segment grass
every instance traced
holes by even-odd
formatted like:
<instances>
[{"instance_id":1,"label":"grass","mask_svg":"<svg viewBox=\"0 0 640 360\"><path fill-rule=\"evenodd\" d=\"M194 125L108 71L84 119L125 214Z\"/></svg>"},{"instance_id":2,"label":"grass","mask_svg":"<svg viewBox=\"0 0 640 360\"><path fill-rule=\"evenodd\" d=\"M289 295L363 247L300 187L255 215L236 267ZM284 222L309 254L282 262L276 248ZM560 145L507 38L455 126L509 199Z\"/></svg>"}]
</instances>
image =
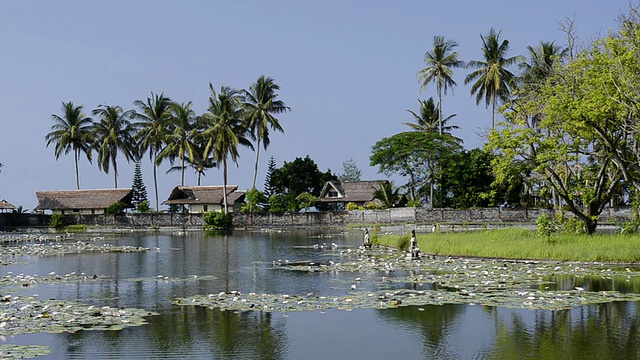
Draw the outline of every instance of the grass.
<instances>
[{"instance_id":1,"label":"grass","mask_svg":"<svg viewBox=\"0 0 640 360\"><path fill-rule=\"evenodd\" d=\"M418 234L417 239L419 247L423 253L444 256L462 256L541 260L585 261L632 263L640 262L640 234L599 234L595 235L553 234L549 239L531 230L523 229L498 229L451 233L440 233ZM378 237L378 243L396 248L404 235L386 235Z\"/></svg>"},{"instance_id":2,"label":"grass","mask_svg":"<svg viewBox=\"0 0 640 360\"><path fill-rule=\"evenodd\" d=\"M86 232L87 230L87 225L80 224L78 225L69 225L64 227L64 231L72 233Z\"/></svg>"}]
</instances>

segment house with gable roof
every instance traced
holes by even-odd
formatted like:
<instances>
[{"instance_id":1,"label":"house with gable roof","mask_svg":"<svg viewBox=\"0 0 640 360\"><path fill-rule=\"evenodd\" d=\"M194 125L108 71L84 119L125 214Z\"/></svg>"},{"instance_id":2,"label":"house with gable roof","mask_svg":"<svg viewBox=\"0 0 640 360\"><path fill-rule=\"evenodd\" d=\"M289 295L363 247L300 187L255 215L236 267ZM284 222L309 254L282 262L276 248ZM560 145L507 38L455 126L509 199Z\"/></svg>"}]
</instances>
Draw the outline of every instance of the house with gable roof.
<instances>
[{"instance_id":1,"label":"house with gable roof","mask_svg":"<svg viewBox=\"0 0 640 360\"><path fill-rule=\"evenodd\" d=\"M224 203L223 194L224 186L176 186L172 191L168 199L161 204L166 205L187 205L189 213L202 213L210 211L219 212L223 212ZM226 185L228 212L239 212L245 200L245 192L238 190L238 185Z\"/></svg>"}]
</instances>

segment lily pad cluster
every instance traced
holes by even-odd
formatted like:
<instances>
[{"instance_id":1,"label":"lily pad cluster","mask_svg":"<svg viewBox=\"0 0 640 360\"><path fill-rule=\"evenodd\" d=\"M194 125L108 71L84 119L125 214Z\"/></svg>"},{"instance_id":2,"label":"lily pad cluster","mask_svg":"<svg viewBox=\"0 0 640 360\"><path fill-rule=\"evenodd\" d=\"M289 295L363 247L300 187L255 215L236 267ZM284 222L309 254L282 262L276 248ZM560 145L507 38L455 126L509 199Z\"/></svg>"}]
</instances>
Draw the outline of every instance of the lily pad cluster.
<instances>
[{"instance_id":1,"label":"lily pad cluster","mask_svg":"<svg viewBox=\"0 0 640 360\"><path fill-rule=\"evenodd\" d=\"M5 344L0 346L0 358L17 359L25 359L34 358L40 356L45 356L51 354L51 348L41 345L25 345L9 344Z\"/></svg>"},{"instance_id":2,"label":"lily pad cluster","mask_svg":"<svg viewBox=\"0 0 640 360\"><path fill-rule=\"evenodd\" d=\"M362 308L383 309L401 306L417 306L451 304L474 304L512 308L541 309L566 309L577 306L618 301L640 301L640 294L611 291L586 291L578 286L568 289L554 289L548 277L559 275L569 275L576 278L587 277L600 277L604 279L611 279L616 276L629 281L640 273L629 268L614 268L595 263L572 263L440 257L422 257L417 260L408 259L405 254L394 249L382 248L374 250L336 251L332 249L328 253L333 260L292 262L285 260L274 261L272 265L275 270L306 272L347 272L361 274L350 287L345 285L345 296L329 296L286 294L244 294L236 292L202 295L176 299L173 304L203 306L235 311L250 310L285 312L336 309L350 310ZM369 291L361 291L361 284L366 284Z\"/></svg>"},{"instance_id":3,"label":"lily pad cluster","mask_svg":"<svg viewBox=\"0 0 640 360\"><path fill-rule=\"evenodd\" d=\"M46 300L40 299L36 296L17 296L5 295L0 300L0 335L14 335L39 332L55 333L74 332L81 330L118 330L131 326L138 326L146 324L145 317L159 314L146 310L131 308L113 308L108 306L98 307L73 302L50 299Z\"/></svg>"}]
</instances>

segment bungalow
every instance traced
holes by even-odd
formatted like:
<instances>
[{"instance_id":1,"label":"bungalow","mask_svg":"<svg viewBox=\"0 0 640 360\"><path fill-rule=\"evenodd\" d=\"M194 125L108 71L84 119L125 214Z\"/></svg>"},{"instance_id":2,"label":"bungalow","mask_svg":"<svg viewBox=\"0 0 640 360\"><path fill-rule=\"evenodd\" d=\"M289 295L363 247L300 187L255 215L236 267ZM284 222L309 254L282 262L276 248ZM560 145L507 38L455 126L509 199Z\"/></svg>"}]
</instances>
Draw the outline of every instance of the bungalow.
<instances>
[{"instance_id":1,"label":"bungalow","mask_svg":"<svg viewBox=\"0 0 640 360\"><path fill-rule=\"evenodd\" d=\"M377 180L373 181L348 181L350 182L330 181L326 182L317 201L322 204L327 205L335 210L345 210L348 203L353 203L358 206L366 206L370 203L379 201L374 198L374 192L379 189L382 183L388 183L388 180Z\"/></svg>"},{"instance_id":2,"label":"bungalow","mask_svg":"<svg viewBox=\"0 0 640 360\"><path fill-rule=\"evenodd\" d=\"M210 211L223 212L223 192L224 186L177 186L172 191L168 199L161 204L166 205L188 205L189 209L189 213L201 213ZM227 203L229 212L235 212L240 211L245 199L245 192L237 190L239 186L233 185L227 185L226 189L227 193Z\"/></svg>"},{"instance_id":3,"label":"bungalow","mask_svg":"<svg viewBox=\"0 0 640 360\"><path fill-rule=\"evenodd\" d=\"M17 209L16 208L15 206L3 199L3 200L0 201L0 212L12 212Z\"/></svg>"},{"instance_id":4,"label":"bungalow","mask_svg":"<svg viewBox=\"0 0 640 360\"><path fill-rule=\"evenodd\" d=\"M50 210L55 214L104 214L109 206L115 203L120 202L124 203L126 208L133 208L132 199L132 188L121 188L119 189L70 190L68 191L40 191L36 193L38 201L38 205L35 210L40 211Z\"/></svg>"}]
</instances>

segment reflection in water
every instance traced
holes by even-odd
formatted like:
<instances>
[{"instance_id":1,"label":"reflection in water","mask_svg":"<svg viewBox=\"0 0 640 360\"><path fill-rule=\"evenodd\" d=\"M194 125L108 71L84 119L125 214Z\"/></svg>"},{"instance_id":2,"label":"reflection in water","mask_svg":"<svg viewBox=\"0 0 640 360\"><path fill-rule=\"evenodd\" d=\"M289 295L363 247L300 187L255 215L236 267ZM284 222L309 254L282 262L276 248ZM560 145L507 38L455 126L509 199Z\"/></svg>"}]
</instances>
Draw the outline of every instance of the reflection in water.
<instances>
[{"instance_id":1,"label":"reflection in water","mask_svg":"<svg viewBox=\"0 0 640 360\"><path fill-rule=\"evenodd\" d=\"M3 273L45 274L54 271L59 275L73 272L99 276L100 281L67 285L41 285L23 290L27 294L37 293L44 298L69 299L100 306L145 308L161 314L148 319L148 325L115 331L83 331L71 334L29 334L3 339L6 343L47 345L53 349L52 355L42 359L91 358L316 359L407 358L467 359L472 358L505 359L640 359L638 327L640 323L638 303L613 303L585 306L564 311L519 310L467 305L404 307L393 309L289 313L235 312L188 306L173 306L171 300L179 297L232 291L304 295L310 292L325 296L342 296L358 276L364 278L357 288L375 290L402 287L411 288L417 284L377 283L366 279L383 275L346 272L306 273L274 269L270 262L277 260L326 262L340 258L309 246L321 242L337 243L341 247L355 247L361 243L360 234L317 238L318 232L300 231L281 233L237 232L232 234L150 235L123 236L109 241L117 245L154 247L158 250L144 253L83 254L31 259L33 263L0 268ZM622 292L639 292L640 284L623 277L585 277L554 276L540 289L572 289L579 286L588 291L614 290Z\"/></svg>"}]
</instances>

